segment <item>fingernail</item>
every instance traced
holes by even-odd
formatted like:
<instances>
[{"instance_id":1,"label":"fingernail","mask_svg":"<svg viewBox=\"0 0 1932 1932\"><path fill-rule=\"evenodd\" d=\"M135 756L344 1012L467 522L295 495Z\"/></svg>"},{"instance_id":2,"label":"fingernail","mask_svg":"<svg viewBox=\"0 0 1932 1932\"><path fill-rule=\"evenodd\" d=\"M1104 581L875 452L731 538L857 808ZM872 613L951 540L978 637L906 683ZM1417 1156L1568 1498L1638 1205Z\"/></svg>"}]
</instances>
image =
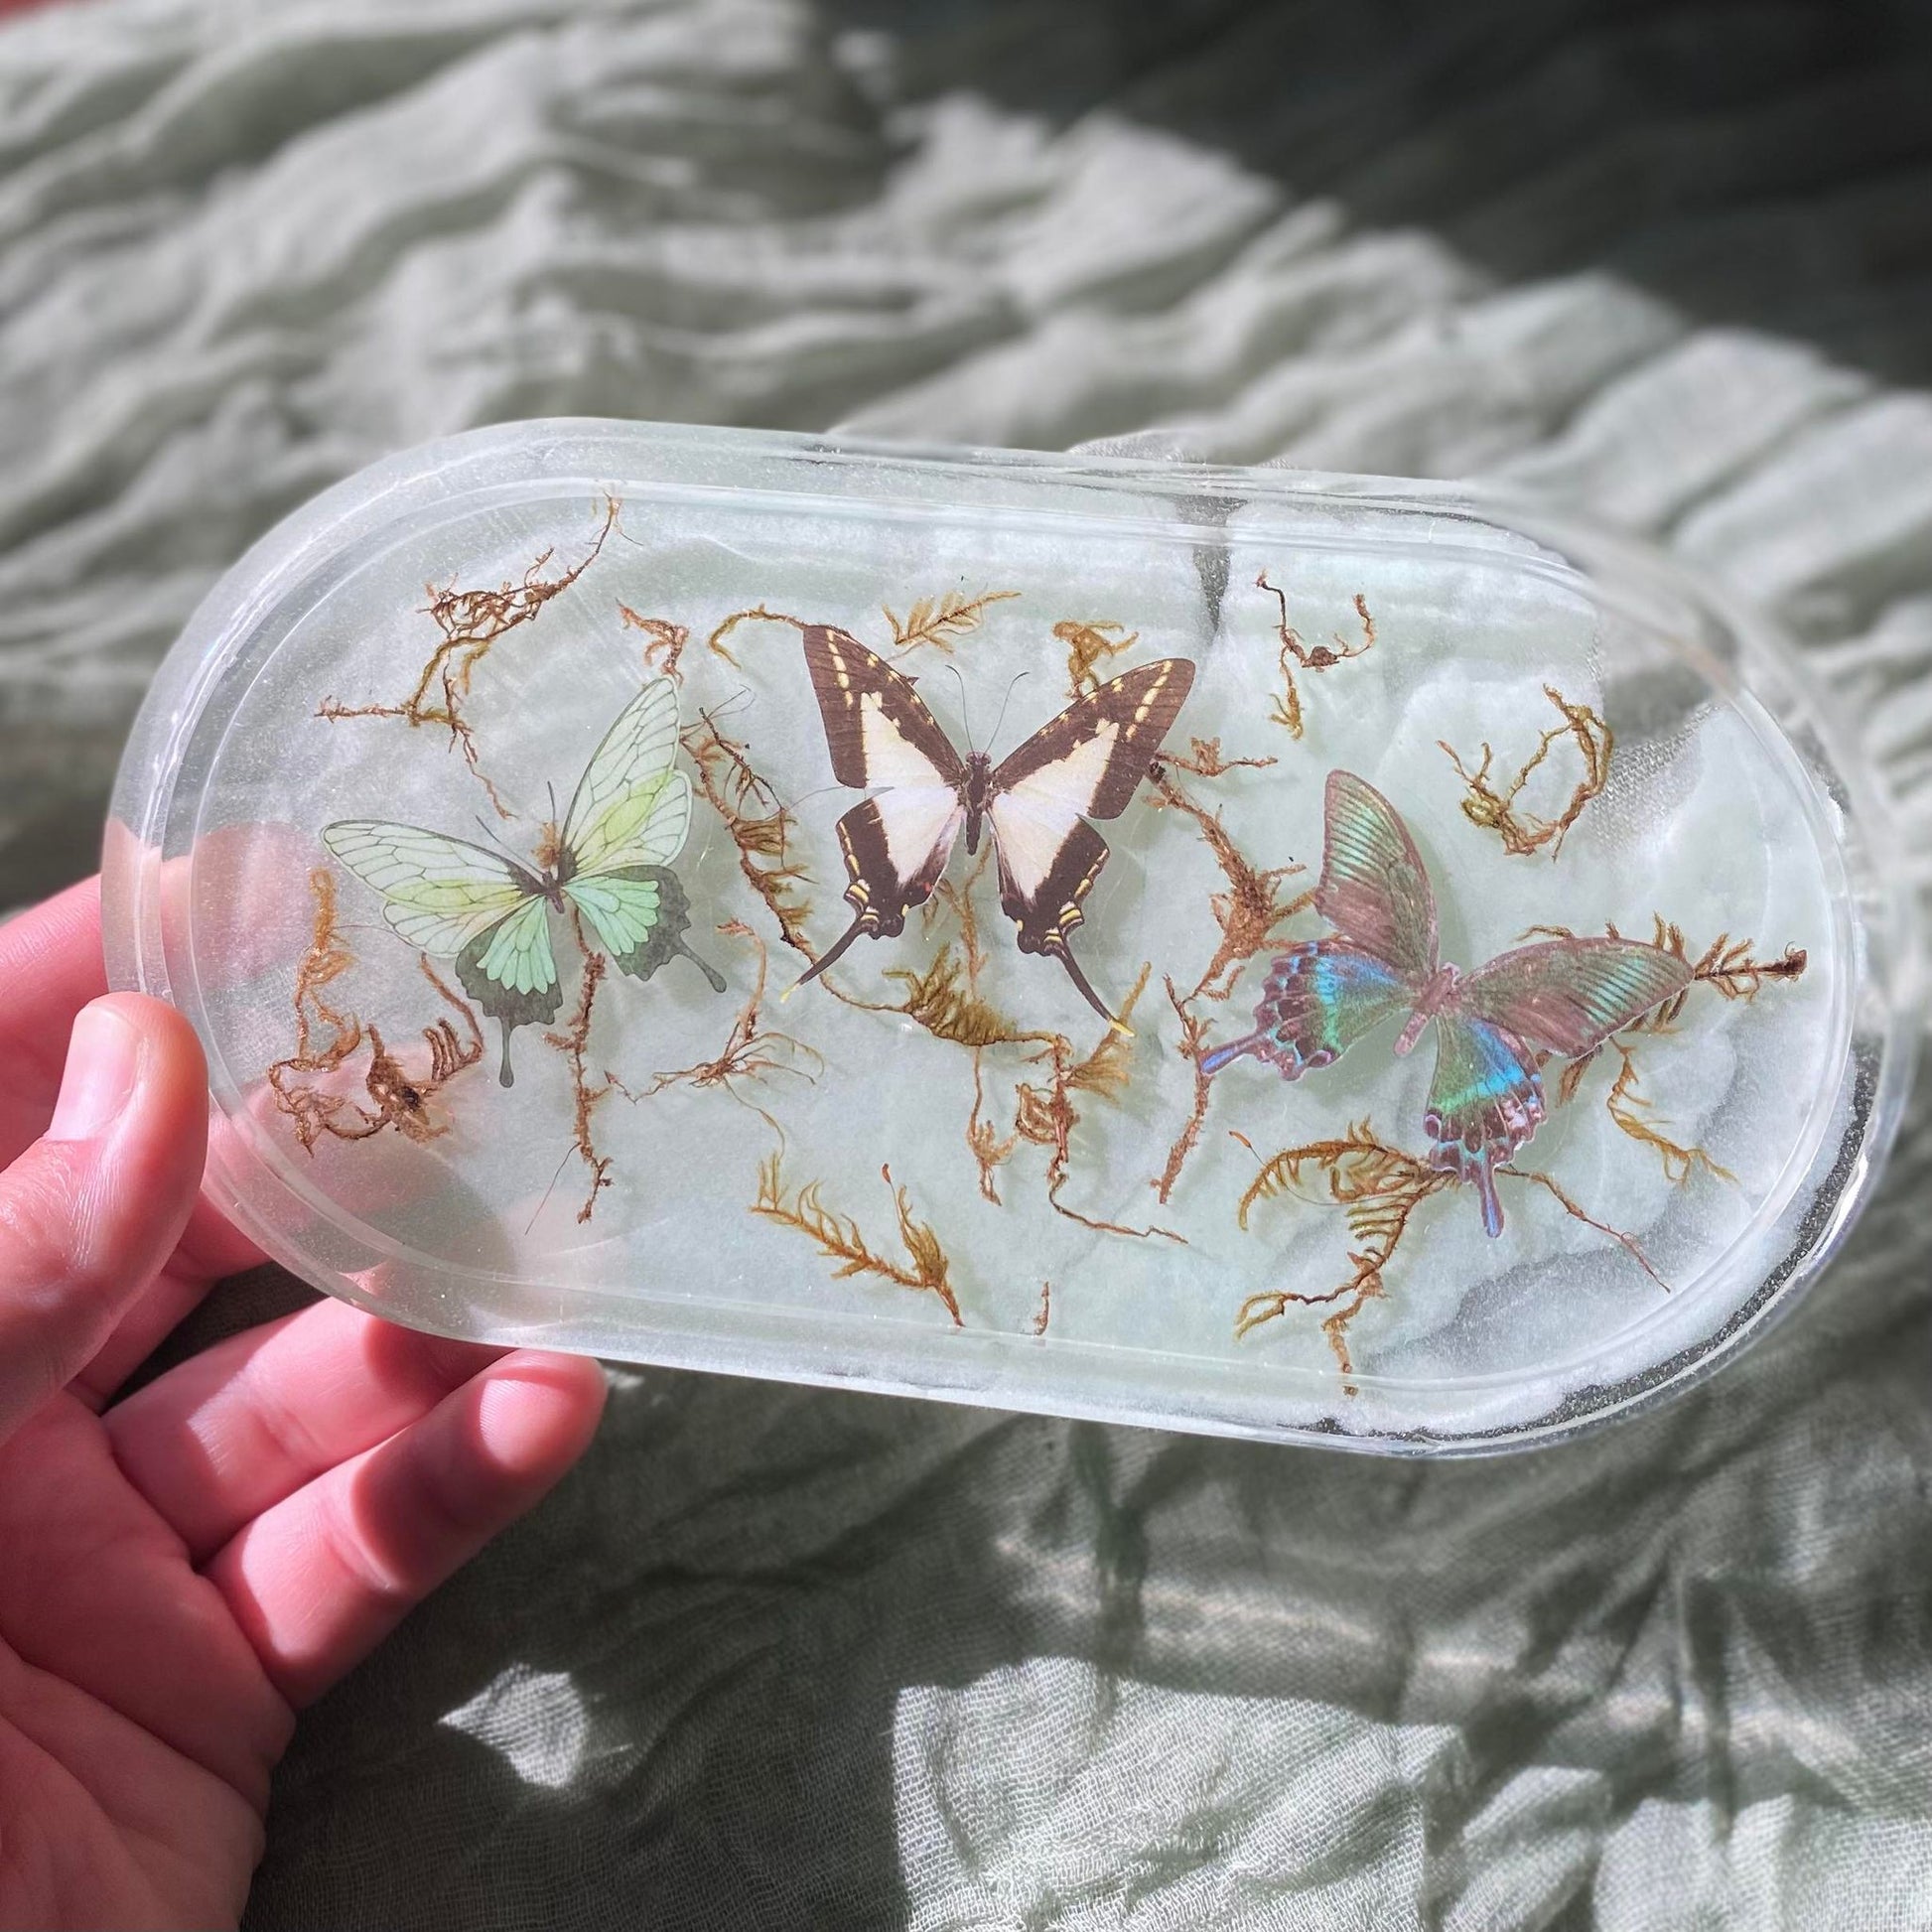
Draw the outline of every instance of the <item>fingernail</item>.
<instances>
[{"instance_id":1,"label":"fingernail","mask_svg":"<svg viewBox=\"0 0 1932 1932\"><path fill-rule=\"evenodd\" d=\"M56 1142L89 1141L106 1132L122 1111L134 1091L142 1041L135 1028L112 1006L97 1004L84 1008L75 1020L56 1108L45 1139Z\"/></svg>"}]
</instances>

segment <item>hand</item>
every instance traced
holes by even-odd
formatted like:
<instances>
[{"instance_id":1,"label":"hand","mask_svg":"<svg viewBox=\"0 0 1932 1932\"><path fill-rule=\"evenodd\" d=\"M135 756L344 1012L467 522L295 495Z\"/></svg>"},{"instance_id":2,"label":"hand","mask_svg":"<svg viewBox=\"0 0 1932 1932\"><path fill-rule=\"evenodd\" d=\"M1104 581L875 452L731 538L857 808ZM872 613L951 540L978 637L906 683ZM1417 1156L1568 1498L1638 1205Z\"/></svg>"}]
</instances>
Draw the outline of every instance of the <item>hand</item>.
<instances>
[{"instance_id":1,"label":"hand","mask_svg":"<svg viewBox=\"0 0 1932 1932\"><path fill-rule=\"evenodd\" d=\"M417 1601L555 1483L589 1442L603 1405L604 1380L593 1362L431 1339L328 1301L208 1349L110 1408L116 1389L216 1279L261 1260L199 1196L207 1134L206 1068L193 1031L171 1008L136 995L103 995L96 888L90 881L0 929L0 1926L211 1926L238 1918L261 1848L270 1773L290 1739L295 1712L334 1683Z\"/></svg>"}]
</instances>

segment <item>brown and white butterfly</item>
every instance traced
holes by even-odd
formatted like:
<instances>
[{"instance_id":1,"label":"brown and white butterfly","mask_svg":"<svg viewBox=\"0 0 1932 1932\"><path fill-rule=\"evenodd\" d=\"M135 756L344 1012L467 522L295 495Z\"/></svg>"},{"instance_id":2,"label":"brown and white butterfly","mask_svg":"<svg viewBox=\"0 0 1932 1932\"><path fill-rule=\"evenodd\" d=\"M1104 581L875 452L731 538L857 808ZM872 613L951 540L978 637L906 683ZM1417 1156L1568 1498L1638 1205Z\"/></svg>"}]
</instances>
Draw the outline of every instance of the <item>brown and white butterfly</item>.
<instances>
[{"instance_id":1,"label":"brown and white butterfly","mask_svg":"<svg viewBox=\"0 0 1932 1932\"><path fill-rule=\"evenodd\" d=\"M838 782L877 793L842 816L836 827L851 883L844 896L857 914L851 926L802 978L807 981L828 969L860 935L885 938L903 931L906 911L929 898L944 871L963 825L968 853L977 852L983 826L990 824L997 854L1002 908L1017 924L1020 951L1056 957L1094 1011L1114 1021L1069 950L1068 937L1083 920L1082 903L1107 863L1108 845L1086 820L1116 818L1132 799L1190 690L1195 668L1188 659L1164 659L1129 671L1074 702L995 767L986 752L961 756L906 677L839 627L813 624L804 628L805 655Z\"/></svg>"}]
</instances>

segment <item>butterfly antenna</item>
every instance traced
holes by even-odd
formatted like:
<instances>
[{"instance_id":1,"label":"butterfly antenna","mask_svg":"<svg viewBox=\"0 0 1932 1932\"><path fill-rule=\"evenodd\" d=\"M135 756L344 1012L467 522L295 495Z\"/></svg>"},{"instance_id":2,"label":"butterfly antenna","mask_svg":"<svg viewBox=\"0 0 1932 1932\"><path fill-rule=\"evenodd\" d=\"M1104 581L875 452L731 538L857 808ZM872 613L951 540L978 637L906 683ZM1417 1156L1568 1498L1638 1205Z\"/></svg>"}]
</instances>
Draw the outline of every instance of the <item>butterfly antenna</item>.
<instances>
[{"instance_id":1,"label":"butterfly antenna","mask_svg":"<svg viewBox=\"0 0 1932 1932\"><path fill-rule=\"evenodd\" d=\"M989 748L998 741L1005 717L1014 689L1029 673L1024 671L1017 674L1010 683L1003 701L1001 710L996 720L994 731L989 741Z\"/></svg>"},{"instance_id":2,"label":"butterfly antenna","mask_svg":"<svg viewBox=\"0 0 1932 1932\"><path fill-rule=\"evenodd\" d=\"M563 1174L564 1170L577 1151L574 1146L566 1150L560 1161L552 1178L524 1230L526 1236L531 1232L547 1206Z\"/></svg>"},{"instance_id":3,"label":"butterfly antenna","mask_svg":"<svg viewBox=\"0 0 1932 1932\"><path fill-rule=\"evenodd\" d=\"M949 663L945 667L953 675L959 690L962 726L969 748L975 752L979 749L971 733L969 708L964 680L956 665Z\"/></svg>"},{"instance_id":4,"label":"butterfly antenna","mask_svg":"<svg viewBox=\"0 0 1932 1932\"><path fill-rule=\"evenodd\" d=\"M478 815L475 821L487 840L498 848L508 858L520 867L524 865L524 861L507 846L490 826Z\"/></svg>"}]
</instances>

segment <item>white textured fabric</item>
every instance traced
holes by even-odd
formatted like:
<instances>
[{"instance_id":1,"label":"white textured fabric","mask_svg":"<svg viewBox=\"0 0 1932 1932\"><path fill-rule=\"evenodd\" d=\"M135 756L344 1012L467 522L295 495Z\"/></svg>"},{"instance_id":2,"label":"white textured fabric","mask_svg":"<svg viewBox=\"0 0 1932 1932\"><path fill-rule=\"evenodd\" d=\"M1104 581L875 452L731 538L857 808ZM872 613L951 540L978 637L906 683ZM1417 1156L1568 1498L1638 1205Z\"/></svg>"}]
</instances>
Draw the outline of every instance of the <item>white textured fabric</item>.
<instances>
[{"instance_id":1,"label":"white textured fabric","mask_svg":"<svg viewBox=\"0 0 1932 1932\"><path fill-rule=\"evenodd\" d=\"M1392 0L1137 1L583 0L94 0L0 26L0 902L18 902L84 869L116 748L147 671L211 578L274 516L365 459L419 438L508 416L589 411L1054 446L1159 427L1207 455L1402 473L1505 476L1653 534L1793 622L1862 719L1920 855L1932 843L1932 59L1908 6ZM621 1374L610 1425L586 1467L310 1718L280 1779L252 1924L493 1927L1873 1927L1932 1922L1932 1317L1927 1305L1932 1131L1920 1110L1871 1216L1799 1318L1707 1389L1609 1433L1523 1459L1422 1468L668 1374ZM254 1315L287 1290L263 1279L221 1297L196 1334Z\"/></svg>"}]
</instances>

